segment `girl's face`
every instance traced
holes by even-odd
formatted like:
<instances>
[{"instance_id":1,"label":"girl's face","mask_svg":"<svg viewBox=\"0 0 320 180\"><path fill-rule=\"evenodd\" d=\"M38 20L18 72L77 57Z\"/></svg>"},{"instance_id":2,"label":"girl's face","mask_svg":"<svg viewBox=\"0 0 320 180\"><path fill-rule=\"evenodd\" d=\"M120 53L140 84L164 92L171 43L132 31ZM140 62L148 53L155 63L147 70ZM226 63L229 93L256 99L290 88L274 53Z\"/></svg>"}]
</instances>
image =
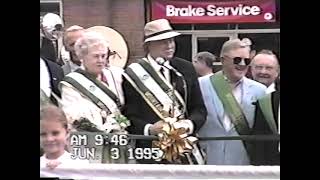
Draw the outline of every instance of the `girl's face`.
<instances>
[{"instance_id":1,"label":"girl's face","mask_svg":"<svg viewBox=\"0 0 320 180\"><path fill-rule=\"evenodd\" d=\"M59 156L63 154L67 140L68 136L68 132L61 122L53 120L41 120L40 123L40 141L46 155L49 156Z\"/></svg>"}]
</instances>

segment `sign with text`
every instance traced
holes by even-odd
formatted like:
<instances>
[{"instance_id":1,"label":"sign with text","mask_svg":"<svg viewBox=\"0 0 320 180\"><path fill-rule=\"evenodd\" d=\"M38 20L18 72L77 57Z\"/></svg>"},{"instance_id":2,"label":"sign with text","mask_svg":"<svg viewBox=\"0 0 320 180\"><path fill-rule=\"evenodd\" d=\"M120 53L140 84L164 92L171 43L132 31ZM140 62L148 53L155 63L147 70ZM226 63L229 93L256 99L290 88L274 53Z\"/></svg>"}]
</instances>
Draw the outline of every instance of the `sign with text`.
<instances>
[{"instance_id":1,"label":"sign with text","mask_svg":"<svg viewBox=\"0 0 320 180\"><path fill-rule=\"evenodd\" d=\"M275 0L208 0L204 1L188 0L152 0L151 3L151 18L152 20L164 18L169 20L172 23L195 23L193 24L202 23L241 23L264 22L275 22L276 18L276 7Z\"/></svg>"}]
</instances>

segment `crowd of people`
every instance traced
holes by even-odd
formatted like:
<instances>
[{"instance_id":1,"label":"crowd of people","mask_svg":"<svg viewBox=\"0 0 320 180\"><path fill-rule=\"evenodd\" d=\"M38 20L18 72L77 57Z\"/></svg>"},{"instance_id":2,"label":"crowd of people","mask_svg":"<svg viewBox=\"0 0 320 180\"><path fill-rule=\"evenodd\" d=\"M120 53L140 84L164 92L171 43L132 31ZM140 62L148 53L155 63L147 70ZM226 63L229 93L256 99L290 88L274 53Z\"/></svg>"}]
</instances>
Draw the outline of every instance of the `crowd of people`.
<instances>
[{"instance_id":1,"label":"crowd of people","mask_svg":"<svg viewBox=\"0 0 320 180\"><path fill-rule=\"evenodd\" d=\"M183 128L185 136L204 137L273 134L280 134L280 69L278 59L272 51L265 49L255 54L250 47L252 42L248 39L230 39L223 44L221 51L214 54L207 52L200 52L190 61L175 56L176 44L174 38L181 34L173 30L168 20L160 19L147 22L143 30L145 57L137 60L123 68L111 66L108 59L112 42L97 32L91 31L77 25L66 28L58 15L47 13L41 21L40 64L40 94L41 98L40 123L41 156L40 160L43 167L55 167L62 163L71 161L68 149L68 139L70 132L77 131L74 123L84 119L92 123L97 130L105 132L160 136L168 127ZM241 165L280 165L280 141L218 140L220 141L202 141L192 144L192 150L181 158L180 164ZM151 148L154 144L149 140L135 140L135 148ZM159 161L152 159L138 159L135 163L176 163L163 159ZM219 72L215 70L213 64L220 61L223 67ZM63 48L58 49L57 44L62 37ZM249 68L253 79L246 76ZM65 51L67 55L61 56L61 51Z\"/></svg>"}]
</instances>

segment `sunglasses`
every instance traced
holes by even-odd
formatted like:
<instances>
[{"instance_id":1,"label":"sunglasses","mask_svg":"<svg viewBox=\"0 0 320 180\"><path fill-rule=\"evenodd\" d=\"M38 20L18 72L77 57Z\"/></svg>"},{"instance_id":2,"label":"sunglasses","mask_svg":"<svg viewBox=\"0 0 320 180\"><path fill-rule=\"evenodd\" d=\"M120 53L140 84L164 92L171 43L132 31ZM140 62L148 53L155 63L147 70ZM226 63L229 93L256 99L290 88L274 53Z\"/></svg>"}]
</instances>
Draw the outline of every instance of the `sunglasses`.
<instances>
[{"instance_id":1,"label":"sunglasses","mask_svg":"<svg viewBox=\"0 0 320 180\"><path fill-rule=\"evenodd\" d=\"M243 60L246 66L247 66L251 63L251 59L250 58L246 58L236 57L233 58L227 57L233 60L233 64L239 65Z\"/></svg>"}]
</instances>

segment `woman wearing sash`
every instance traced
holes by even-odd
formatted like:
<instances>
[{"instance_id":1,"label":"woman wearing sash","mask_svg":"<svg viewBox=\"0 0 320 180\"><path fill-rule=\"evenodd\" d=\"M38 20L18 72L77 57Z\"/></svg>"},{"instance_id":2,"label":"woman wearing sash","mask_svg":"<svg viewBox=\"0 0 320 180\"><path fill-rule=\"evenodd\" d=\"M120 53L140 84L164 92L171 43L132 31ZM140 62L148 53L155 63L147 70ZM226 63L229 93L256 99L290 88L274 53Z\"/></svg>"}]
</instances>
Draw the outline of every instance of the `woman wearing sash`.
<instances>
[{"instance_id":1,"label":"woman wearing sash","mask_svg":"<svg viewBox=\"0 0 320 180\"><path fill-rule=\"evenodd\" d=\"M62 99L62 107L68 119L68 123L72 126L76 120L77 123L82 119L88 120L98 129L107 133L120 131L121 128L114 115L120 114L120 109L124 102L122 89L121 85L122 81L122 75L123 69L109 66L107 60L109 53L109 45L106 39L102 35L95 32L85 32L83 36L76 41L75 46L75 51L82 64L80 68L73 72L68 74L60 84L61 85ZM109 160L101 160L107 162Z\"/></svg>"},{"instance_id":2,"label":"woman wearing sash","mask_svg":"<svg viewBox=\"0 0 320 180\"><path fill-rule=\"evenodd\" d=\"M254 120L255 105L253 104L257 99L265 94L266 87L262 84L245 77L250 63L251 62L249 48L247 48L247 44L238 39L232 39L225 42L222 47L220 54L222 65L222 71L220 71L211 76L203 77L199 78L199 82L208 114L206 123L202 127L198 133L202 136L210 137L219 136L227 136L250 135ZM202 147L207 155L207 164L216 165L246 165L250 164L250 147L245 141L237 140L221 140L217 141L207 141L201 142Z\"/></svg>"}]
</instances>

